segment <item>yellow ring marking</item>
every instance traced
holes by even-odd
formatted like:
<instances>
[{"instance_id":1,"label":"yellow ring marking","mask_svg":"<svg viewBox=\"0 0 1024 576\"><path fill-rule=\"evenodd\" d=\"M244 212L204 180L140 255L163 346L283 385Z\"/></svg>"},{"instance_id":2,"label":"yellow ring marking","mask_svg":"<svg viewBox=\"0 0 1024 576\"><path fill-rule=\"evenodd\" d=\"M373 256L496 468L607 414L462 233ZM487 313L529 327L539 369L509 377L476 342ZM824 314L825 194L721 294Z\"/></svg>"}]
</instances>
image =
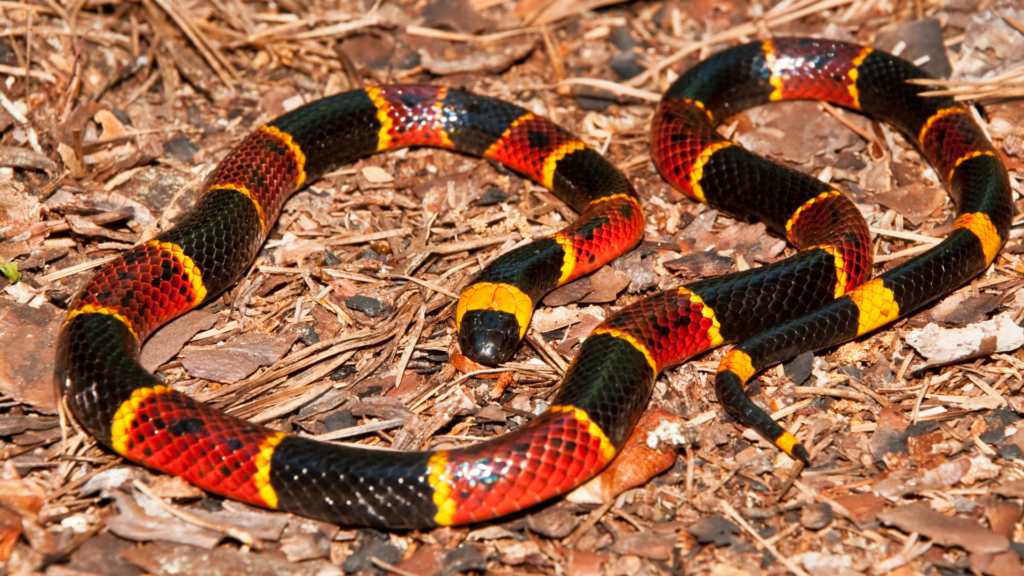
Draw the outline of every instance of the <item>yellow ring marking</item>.
<instances>
[{"instance_id":1,"label":"yellow ring marking","mask_svg":"<svg viewBox=\"0 0 1024 576\"><path fill-rule=\"evenodd\" d=\"M627 199L639 206L639 201L632 195L625 193L620 193L611 195L598 198L593 200L588 203L587 208L589 208L594 205L612 200L621 199Z\"/></svg>"},{"instance_id":2,"label":"yellow ring marking","mask_svg":"<svg viewBox=\"0 0 1024 576\"><path fill-rule=\"evenodd\" d=\"M784 432L780 437L775 440L775 445L787 454L792 455L792 451L794 447L800 444L796 437L788 432Z\"/></svg>"},{"instance_id":3,"label":"yellow ring marking","mask_svg":"<svg viewBox=\"0 0 1024 576\"><path fill-rule=\"evenodd\" d=\"M712 325L707 330L707 334L712 348L723 344L724 339L721 335L721 326L719 321L716 317L714 310L703 301L702 297L690 290L682 287L677 289L679 294L688 297L691 303L696 303L702 305L701 314L712 321Z\"/></svg>"},{"instance_id":4,"label":"yellow ring marking","mask_svg":"<svg viewBox=\"0 0 1024 576\"><path fill-rule=\"evenodd\" d=\"M772 101L777 101L783 99L783 77L777 73L775 68L778 61L773 41L769 39L763 42L762 49L764 53L767 66L771 71L771 75L769 79L769 84L775 88L768 98Z\"/></svg>"},{"instance_id":5,"label":"yellow ring marking","mask_svg":"<svg viewBox=\"0 0 1024 576\"><path fill-rule=\"evenodd\" d=\"M937 121L952 114L962 114L967 112L963 109L958 107L952 107L950 108L941 109L926 120L919 133L918 142L923 145L927 133Z\"/></svg>"},{"instance_id":6,"label":"yellow ring marking","mask_svg":"<svg viewBox=\"0 0 1024 576\"><path fill-rule=\"evenodd\" d=\"M142 403L149 398L159 393L167 393L170 389L164 386L157 386L153 388L140 388L133 391L129 399L120 405L114 416L110 437L113 449L121 455L126 455L130 447L131 437L131 426Z\"/></svg>"},{"instance_id":7,"label":"yellow ring marking","mask_svg":"<svg viewBox=\"0 0 1024 576\"><path fill-rule=\"evenodd\" d=\"M837 275L837 281L835 289L835 298L839 298L847 292L850 282L850 276L848 272L845 268L845 259L840 251L831 245L823 244L807 248L810 249L818 248L828 253L833 257Z\"/></svg>"},{"instance_id":8,"label":"yellow ring marking","mask_svg":"<svg viewBox=\"0 0 1024 576\"><path fill-rule=\"evenodd\" d=\"M391 107L389 102L383 97L381 89L376 87L365 88L367 93L377 110L376 116L381 124L381 127L378 132L378 141L377 152L388 149L392 144L393 139L391 133L394 124L392 119L389 114Z\"/></svg>"},{"instance_id":9,"label":"yellow ring marking","mask_svg":"<svg viewBox=\"0 0 1024 576\"><path fill-rule=\"evenodd\" d=\"M651 368L655 373L659 372L658 366L653 356L647 347L633 336L617 329L607 328L597 328L590 336L605 334L623 340L627 342L643 354Z\"/></svg>"},{"instance_id":10,"label":"yellow ring marking","mask_svg":"<svg viewBox=\"0 0 1024 576\"><path fill-rule=\"evenodd\" d=\"M856 85L859 77L859 72L858 68L871 53L874 49L865 47L860 52L852 61L853 66L847 75L850 80L850 84L848 87L848 93L850 94L852 102L854 108L860 109L859 96L859 92Z\"/></svg>"},{"instance_id":11,"label":"yellow ring marking","mask_svg":"<svg viewBox=\"0 0 1024 576\"><path fill-rule=\"evenodd\" d=\"M545 159L542 167L541 176L541 182L547 189L552 189L553 185L553 178L558 162L574 152L585 149L586 145L582 141L574 140L564 143L550 153Z\"/></svg>"},{"instance_id":12,"label":"yellow ring marking","mask_svg":"<svg viewBox=\"0 0 1024 576\"><path fill-rule=\"evenodd\" d=\"M207 290L203 284L201 272L192 259L186 255L181 247L173 243L167 242L161 242L157 240L151 240L145 243L147 244L169 252L173 258L179 262L186 273L196 298L191 304L193 308L203 302L207 294Z\"/></svg>"},{"instance_id":13,"label":"yellow ring marking","mask_svg":"<svg viewBox=\"0 0 1024 576\"><path fill-rule=\"evenodd\" d=\"M995 259L1002 246L1002 241L998 231L988 215L981 213L967 213L957 217L954 224L954 229L962 228L970 230L980 241L986 260L986 264L991 264Z\"/></svg>"},{"instance_id":14,"label":"yellow ring marking","mask_svg":"<svg viewBox=\"0 0 1024 576\"><path fill-rule=\"evenodd\" d=\"M555 233L550 237L563 248L563 263L561 269L561 273L557 285L561 286L568 282L576 266L575 246L571 240L561 233Z\"/></svg>"},{"instance_id":15,"label":"yellow ring marking","mask_svg":"<svg viewBox=\"0 0 1024 576\"><path fill-rule=\"evenodd\" d=\"M952 170L950 170L949 179L952 180L955 170L964 162L971 159L982 156L995 156L994 152L990 150L986 150L982 151L977 151L971 152L957 159Z\"/></svg>"},{"instance_id":16,"label":"yellow ring marking","mask_svg":"<svg viewBox=\"0 0 1024 576\"><path fill-rule=\"evenodd\" d=\"M252 477L252 482L257 489L265 505L272 509L277 508L278 498L275 491L270 483L271 458L275 448L287 435L278 431L259 442L259 451L255 456L256 473Z\"/></svg>"},{"instance_id":17,"label":"yellow ring marking","mask_svg":"<svg viewBox=\"0 0 1024 576\"><path fill-rule=\"evenodd\" d=\"M253 194L244 186L228 183L220 183L212 186L209 191L222 190L233 190L245 196L251 200L258 212L260 222L261 230L265 230L265 217L263 209Z\"/></svg>"},{"instance_id":18,"label":"yellow ring marking","mask_svg":"<svg viewBox=\"0 0 1024 576\"><path fill-rule=\"evenodd\" d=\"M444 118L444 101L450 88L446 87L441 87L436 94L436 101L434 105L438 112L438 118ZM433 126L435 133L441 138L441 146L448 148L453 148L454 146L447 133L447 132L439 122Z\"/></svg>"},{"instance_id":19,"label":"yellow ring marking","mask_svg":"<svg viewBox=\"0 0 1024 576\"><path fill-rule=\"evenodd\" d=\"M276 137L292 152L298 174L295 186L297 188L301 187L307 177L304 169L306 162L306 158L301 149L291 136L275 127L271 126L262 126L260 130Z\"/></svg>"},{"instance_id":20,"label":"yellow ring marking","mask_svg":"<svg viewBox=\"0 0 1024 576\"><path fill-rule=\"evenodd\" d=\"M884 286L881 278L875 278L853 289L847 295L859 310L858 329L857 335L859 336L897 319L900 314L899 307L894 298L892 291Z\"/></svg>"},{"instance_id":21,"label":"yellow ring marking","mask_svg":"<svg viewBox=\"0 0 1024 576\"><path fill-rule=\"evenodd\" d=\"M515 316L519 327L520 338L524 338L532 313L533 303L529 296L513 285L502 283L481 282L473 284L464 290L458 303L456 320L458 329L460 329L464 314L472 310L493 310L506 312Z\"/></svg>"},{"instance_id":22,"label":"yellow ring marking","mask_svg":"<svg viewBox=\"0 0 1024 576\"><path fill-rule=\"evenodd\" d=\"M748 354L738 349L733 349L726 354L721 361L716 372L720 373L728 371L733 373L740 378L741 384L745 384L752 378L756 371Z\"/></svg>"},{"instance_id":23,"label":"yellow ring marking","mask_svg":"<svg viewBox=\"0 0 1024 576\"><path fill-rule=\"evenodd\" d=\"M605 458L605 462L612 460L616 454L616 450L599 426L590 419L586 411L570 405L552 405L549 409L550 412L559 413L571 413L577 421L588 424L588 433L592 436L600 439L600 450Z\"/></svg>"},{"instance_id":24,"label":"yellow ring marking","mask_svg":"<svg viewBox=\"0 0 1024 576\"><path fill-rule=\"evenodd\" d=\"M701 202L706 202L705 194L700 184L703 174L704 167L710 160L713 154L722 149L732 146L732 143L728 141L722 141L710 145L702 151L690 169L692 194Z\"/></svg>"},{"instance_id":25,"label":"yellow ring marking","mask_svg":"<svg viewBox=\"0 0 1024 576\"><path fill-rule=\"evenodd\" d=\"M792 233L792 230L795 226L798 219L803 211L810 208L814 204L840 195L840 192L833 190L832 191L824 192L806 202L795 210L793 214L787 222L785 226L787 234L787 238L791 243L795 243Z\"/></svg>"},{"instance_id":26,"label":"yellow ring marking","mask_svg":"<svg viewBox=\"0 0 1024 576\"><path fill-rule=\"evenodd\" d=\"M89 314L93 313L109 315L121 320L137 340L139 337L137 331L130 320L114 309L100 306L96 306L89 304L85 304L79 308L68 313L64 323L65 326L75 317L82 314Z\"/></svg>"},{"instance_id":27,"label":"yellow ring marking","mask_svg":"<svg viewBox=\"0 0 1024 576\"><path fill-rule=\"evenodd\" d=\"M448 462L447 453L442 450L432 455L427 463L429 472L428 481L434 491L432 499L438 510L434 517L435 521L442 526L452 525L452 519L456 512L458 504L451 496L454 482L448 469Z\"/></svg>"}]
</instances>

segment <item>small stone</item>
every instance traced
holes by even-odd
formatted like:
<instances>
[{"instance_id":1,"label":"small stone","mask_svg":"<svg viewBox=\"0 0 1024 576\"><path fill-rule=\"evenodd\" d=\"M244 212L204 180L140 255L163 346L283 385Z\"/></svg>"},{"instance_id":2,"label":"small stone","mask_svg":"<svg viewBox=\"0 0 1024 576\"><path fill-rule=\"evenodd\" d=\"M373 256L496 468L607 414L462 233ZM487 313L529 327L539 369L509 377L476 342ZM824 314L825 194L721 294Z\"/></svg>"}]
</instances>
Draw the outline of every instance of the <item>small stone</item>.
<instances>
[{"instance_id":1,"label":"small stone","mask_svg":"<svg viewBox=\"0 0 1024 576\"><path fill-rule=\"evenodd\" d=\"M699 520L686 529L688 532L697 538L698 542L704 544L713 543L719 546L731 545L736 541L734 535L739 533L739 529L734 523L719 515L706 517Z\"/></svg>"},{"instance_id":2,"label":"small stone","mask_svg":"<svg viewBox=\"0 0 1024 576\"><path fill-rule=\"evenodd\" d=\"M799 385L803 384L811 374L813 365L813 352L807 352L798 356L788 363L784 365L784 370L785 374L794 384Z\"/></svg>"},{"instance_id":3,"label":"small stone","mask_svg":"<svg viewBox=\"0 0 1024 576\"><path fill-rule=\"evenodd\" d=\"M376 260L382 262L388 262L388 255L379 253L371 248L368 247L361 251L358 256L362 259L367 259Z\"/></svg>"},{"instance_id":4,"label":"small stone","mask_svg":"<svg viewBox=\"0 0 1024 576\"><path fill-rule=\"evenodd\" d=\"M359 311L372 318L378 317L384 311L385 307L379 300L363 295L356 295L345 300L345 305L350 309Z\"/></svg>"},{"instance_id":5,"label":"small stone","mask_svg":"<svg viewBox=\"0 0 1024 576\"><path fill-rule=\"evenodd\" d=\"M345 409L333 413L327 416L324 420L324 433L328 433L352 427L356 425L357 421L350 410Z\"/></svg>"},{"instance_id":6,"label":"small stone","mask_svg":"<svg viewBox=\"0 0 1024 576\"><path fill-rule=\"evenodd\" d=\"M1001 446L997 452L998 456L1004 459L1009 460L1019 459L1023 453L1020 447L1015 444L1005 444Z\"/></svg>"},{"instance_id":7,"label":"small stone","mask_svg":"<svg viewBox=\"0 0 1024 576\"><path fill-rule=\"evenodd\" d=\"M200 149L184 137L180 136L167 142L166 145L168 152L177 159L183 162L191 163L193 157Z\"/></svg>"},{"instance_id":8,"label":"small stone","mask_svg":"<svg viewBox=\"0 0 1024 576\"><path fill-rule=\"evenodd\" d=\"M306 324L296 325L296 331L300 334L300 339L305 345L310 346L314 345L320 342L320 338L315 329L313 324L307 323Z\"/></svg>"},{"instance_id":9,"label":"small stone","mask_svg":"<svg viewBox=\"0 0 1024 576\"><path fill-rule=\"evenodd\" d=\"M330 379L333 381L339 381L343 380L350 375L355 373L359 370L352 364L345 364L340 367L330 374Z\"/></svg>"},{"instance_id":10,"label":"small stone","mask_svg":"<svg viewBox=\"0 0 1024 576\"><path fill-rule=\"evenodd\" d=\"M616 74L622 80L627 80L639 75L645 71L644 67L640 65L637 55L631 51L626 51L620 53L609 60L609 65Z\"/></svg>"},{"instance_id":11,"label":"small stone","mask_svg":"<svg viewBox=\"0 0 1024 576\"><path fill-rule=\"evenodd\" d=\"M806 528L812 530L819 530L829 525L834 518L833 512L831 506L826 503L815 503L808 506L802 513L800 519L801 524Z\"/></svg>"},{"instance_id":12,"label":"small stone","mask_svg":"<svg viewBox=\"0 0 1024 576\"><path fill-rule=\"evenodd\" d=\"M608 39L615 47L624 52L631 51L634 47L638 47L642 44L634 38L631 31L628 27L620 26L615 26L610 33Z\"/></svg>"},{"instance_id":13,"label":"small stone","mask_svg":"<svg viewBox=\"0 0 1024 576\"><path fill-rule=\"evenodd\" d=\"M347 557L341 567L344 572L349 573L376 570L371 558L375 557L379 560L392 564L398 564L402 558L402 553L398 548L391 544L389 536L376 530L367 528L355 530L355 541L356 551Z\"/></svg>"},{"instance_id":14,"label":"small stone","mask_svg":"<svg viewBox=\"0 0 1024 576\"><path fill-rule=\"evenodd\" d=\"M569 507L563 504L555 504L527 517L527 524L531 530L549 538L561 539L569 536L579 523L578 517L573 513Z\"/></svg>"},{"instance_id":15,"label":"small stone","mask_svg":"<svg viewBox=\"0 0 1024 576\"><path fill-rule=\"evenodd\" d=\"M700 278L718 276L729 272L735 265L735 259L712 252L703 251L685 255L680 258L665 262L664 267L671 271L676 271L689 278Z\"/></svg>"},{"instance_id":16,"label":"small stone","mask_svg":"<svg viewBox=\"0 0 1024 576\"><path fill-rule=\"evenodd\" d=\"M472 204L483 207L495 205L507 201L510 196L502 190L496 187L492 186L487 188L483 195Z\"/></svg>"},{"instance_id":17,"label":"small stone","mask_svg":"<svg viewBox=\"0 0 1024 576\"><path fill-rule=\"evenodd\" d=\"M325 266L336 266L342 263L341 259L328 249L325 249L323 254Z\"/></svg>"},{"instance_id":18,"label":"small stone","mask_svg":"<svg viewBox=\"0 0 1024 576\"><path fill-rule=\"evenodd\" d=\"M846 375L855 380L859 382L863 380L864 376L863 372L858 368L854 366L840 366L837 371L842 374Z\"/></svg>"}]
</instances>

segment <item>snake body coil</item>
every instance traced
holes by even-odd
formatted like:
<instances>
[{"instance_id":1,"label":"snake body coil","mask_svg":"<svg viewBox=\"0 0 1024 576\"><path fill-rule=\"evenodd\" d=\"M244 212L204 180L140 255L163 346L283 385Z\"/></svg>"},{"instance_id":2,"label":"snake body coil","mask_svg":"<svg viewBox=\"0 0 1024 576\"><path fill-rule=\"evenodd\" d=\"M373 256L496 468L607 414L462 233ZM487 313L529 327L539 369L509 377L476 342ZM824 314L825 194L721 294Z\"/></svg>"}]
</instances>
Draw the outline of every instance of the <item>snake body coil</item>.
<instances>
[{"instance_id":1,"label":"snake body coil","mask_svg":"<svg viewBox=\"0 0 1024 576\"><path fill-rule=\"evenodd\" d=\"M508 359L524 334L534 305L550 290L600 267L642 239L644 222L638 197L627 179L598 154L549 121L502 101L453 89L427 86L388 86L348 92L310 103L260 128L232 151L212 174L197 205L176 227L130 250L98 272L72 304L58 344L58 377L72 412L90 434L129 459L184 478L205 490L259 505L347 525L423 527L478 521L517 511L571 489L601 470L617 453L647 403L658 372L722 342L739 342L722 361L716 380L717 396L729 413L799 459L808 459L807 450L744 396L742 386L760 369L803 352L835 345L886 324L955 289L990 265L1007 237L1013 209L1007 171L968 111L950 98L919 98L926 88L904 82L928 76L904 60L860 46L824 40L780 39L740 46L715 55L684 74L665 95L652 124L651 154L663 176L690 196L741 217L759 220L803 250L789 260L663 292L627 307L605 321L585 340L550 409L516 432L474 446L437 452L372 452L288 435L227 415L163 385L137 363L140 343L159 326L232 286L251 263L288 195L332 168L384 149L417 145L437 146L495 159L552 189L582 215L568 229L500 257L464 291L455 314L464 353L490 365ZM868 113L893 125L918 146L948 186L958 206L953 232L936 247L870 281L870 235L856 208L830 186L754 156L716 134L713 125L734 112L756 104L790 98L818 98Z\"/></svg>"}]
</instances>

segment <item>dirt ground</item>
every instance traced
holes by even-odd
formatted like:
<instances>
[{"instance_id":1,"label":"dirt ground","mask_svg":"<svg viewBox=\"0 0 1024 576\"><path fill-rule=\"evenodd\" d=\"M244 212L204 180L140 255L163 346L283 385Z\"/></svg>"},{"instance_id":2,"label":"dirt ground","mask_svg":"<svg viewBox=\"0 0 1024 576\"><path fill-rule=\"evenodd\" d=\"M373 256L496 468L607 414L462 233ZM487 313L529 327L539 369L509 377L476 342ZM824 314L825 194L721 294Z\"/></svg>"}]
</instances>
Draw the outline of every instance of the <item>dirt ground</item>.
<instances>
[{"instance_id":1,"label":"dirt ground","mask_svg":"<svg viewBox=\"0 0 1024 576\"><path fill-rule=\"evenodd\" d=\"M681 433L633 456L632 481L601 483L503 520L465 527L388 533L333 525L223 500L114 456L64 417L53 384L54 343L70 299L103 262L174 224L192 206L204 179L235 144L268 120L318 98L363 86L404 81L456 86L511 101L556 120L626 171L643 197L647 226L643 243L601 270L547 295L521 350L502 370L480 371L454 345L454 297L481 267L503 252L561 228L576 215L545 189L487 161L429 148L380 154L334 171L290 198L258 260L235 288L171 323L146 342L142 362L173 387L240 417L319 439L406 450L455 447L513 431L544 410L581 341L608 314L657 290L774 261L794 252L760 224L741 222L688 199L661 180L648 155L647 130L660 94L682 71L731 44L774 36L810 35L858 42L896 53L944 79L939 88L970 102L1006 162L1016 192L1024 175L1024 3L981 0L663 0L620 3L610 0L436 0L357 2L206 0L13 0L0 2L0 551L1 574L64 576L415 574L760 574L1023 575L1024 371L1024 245L1018 217L1007 246L987 272L935 305L844 346L798 357L759 376L748 393L809 447L813 463L806 469L724 415L712 389L719 349L661 375L638 439L666 423ZM834 184L856 202L873 229L877 273L920 253L951 230L953 206L934 171L899 134L868 118L810 100L761 106L726 120L720 131L750 150Z\"/></svg>"}]
</instances>

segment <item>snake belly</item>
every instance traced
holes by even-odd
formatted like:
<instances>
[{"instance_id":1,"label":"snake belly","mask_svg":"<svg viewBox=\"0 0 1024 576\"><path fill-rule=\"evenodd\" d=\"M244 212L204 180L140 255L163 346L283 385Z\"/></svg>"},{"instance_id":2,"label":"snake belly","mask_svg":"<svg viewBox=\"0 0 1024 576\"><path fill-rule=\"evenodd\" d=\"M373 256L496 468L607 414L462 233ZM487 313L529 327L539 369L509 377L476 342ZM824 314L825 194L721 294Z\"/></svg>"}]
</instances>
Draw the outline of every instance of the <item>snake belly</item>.
<instances>
[{"instance_id":1,"label":"snake belly","mask_svg":"<svg viewBox=\"0 0 1024 576\"><path fill-rule=\"evenodd\" d=\"M207 491L267 507L347 525L424 527L480 521L517 511L578 486L613 459L646 404L659 371L727 340L741 343L724 358L715 384L720 400L730 413L794 455L806 459L806 450L745 397L741 387L758 369L789 355L834 344L876 328L954 289L989 265L1006 239L1012 210L1006 171L969 113L951 100L917 98L922 89L902 82L924 73L897 58L854 45L823 41L788 39L739 46L714 56L681 77L665 96L652 127L652 156L664 176L691 196L744 218L757 218L804 250L784 261L658 294L628 307L606 320L584 343L550 409L513 433L474 446L435 452L375 452L285 434L225 414L163 385L137 363L140 343L160 325L232 286L250 264L289 193L333 168L382 149L426 144L493 158L551 188L582 216L567 229L500 257L464 291L455 316L466 355L490 362L506 359L525 332L533 306L548 291L605 264L643 237L643 217L634 189L620 172L565 131L515 105L453 89L424 86L388 86L344 93L308 104L264 126L236 147L215 170L195 208L176 227L134 248L99 271L73 302L58 343L58 378L73 413L89 433L126 458L186 479ZM853 205L829 186L755 157L716 135L713 124L742 107L785 98L821 98L875 115L912 137L947 182L959 208L954 233L931 251L871 281L869 231Z\"/></svg>"}]
</instances>

